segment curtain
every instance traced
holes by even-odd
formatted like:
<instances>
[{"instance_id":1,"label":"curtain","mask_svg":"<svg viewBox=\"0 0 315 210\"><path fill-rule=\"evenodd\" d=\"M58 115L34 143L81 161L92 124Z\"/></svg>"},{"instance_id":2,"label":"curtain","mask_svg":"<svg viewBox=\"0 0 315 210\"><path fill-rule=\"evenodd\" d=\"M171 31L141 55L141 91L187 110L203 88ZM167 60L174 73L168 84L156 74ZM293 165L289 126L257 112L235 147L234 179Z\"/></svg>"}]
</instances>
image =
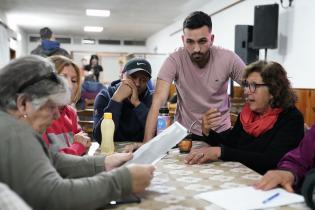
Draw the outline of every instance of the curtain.
<instances>
[{"instance_id":1,"label":"curtain","mask_svg":"<svg viewBox=\"0 0 315 210\"><path fill-rule=\"evenodd\" d=\"M5 65L10 61L10 54L9 41L9 37L7 29L1 24L0 25L0 68L1 68Z\"/></svg>"}]
</instances>

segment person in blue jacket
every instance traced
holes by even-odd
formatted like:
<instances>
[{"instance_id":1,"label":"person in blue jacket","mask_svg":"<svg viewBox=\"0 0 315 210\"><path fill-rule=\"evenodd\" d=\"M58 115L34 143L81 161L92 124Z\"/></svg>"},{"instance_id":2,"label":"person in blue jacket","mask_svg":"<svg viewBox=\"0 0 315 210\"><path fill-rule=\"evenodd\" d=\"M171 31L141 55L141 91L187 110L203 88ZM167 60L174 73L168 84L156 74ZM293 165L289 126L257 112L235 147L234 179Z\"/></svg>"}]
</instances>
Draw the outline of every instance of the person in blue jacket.
<instances>
[{"instance_id":1,"label":"person in blue jacket","mask_svg":"<svg viewBox=\"0 0 315 210\"><path fill-rule=\"evenodd\" d=\"M123 79L118 81L114 81L107 89L105 88L97 95L94 104L94 114L93 118L94 122L93 127L93 136L96 141L100 143L102 142L101 133L101 123L103 119L103 114L106 112L111 112L112 114L115 127L114 141L128 141L141 142L143 141L146 118L151 105L153 92L148 89L147 84L151 77L151 65L146 59L132 59L125 64L123 71Z\"/></svg>"},{"instance_id":2,"label":"person in blue jacket","mask_svg":"<svg viewBox=\"0 0 315 210\"><path fill-rule=\"evenodd\" d=\"M53 33L51 29L47 27L43 27L45 28L41 28L39 33L40 35L41 40L41 44L37 46L34 50L31 51L31 54L38 55L44 57L48 57L54 55L61 55L66 57L71 58L70 54L64 49L60 47L60 43L58 41L54 40Z\"/></svg>"}]
</instances>

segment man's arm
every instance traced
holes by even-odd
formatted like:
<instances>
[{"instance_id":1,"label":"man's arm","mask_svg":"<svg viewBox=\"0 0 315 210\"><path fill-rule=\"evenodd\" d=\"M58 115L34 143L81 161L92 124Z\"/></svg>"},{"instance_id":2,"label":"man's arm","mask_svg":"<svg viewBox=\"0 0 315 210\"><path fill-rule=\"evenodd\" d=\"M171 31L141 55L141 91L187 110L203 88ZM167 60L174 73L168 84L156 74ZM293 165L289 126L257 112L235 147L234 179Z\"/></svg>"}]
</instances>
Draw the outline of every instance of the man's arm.
<instances>
[{"instance_id":1,"label":"man's arm","mask_svg":"<svg viewBox=\"0 0 315 210\"><path fill-rule=\"evenodd\" d=\"M151 107L147 117L145 129L144 140L142 141L146 142L153 138L155 135L158 113L159 113L159 109L166 101L168 97L169 93L170 83L160 79L157 80L157 81L155 93L154 93Z\"/></svg>"},{"instance_id":2,"label":"man's arm","mask_svg":"<svg viewBox=\"0 0 315 210\"><path fill-rule=\"evenodd\" d=\"M242 79L243 77L244 69L246 66L244 62L243 62L239 56L234 53L233 53L234 55L232 60L231 61L231 66L232 70L230 75L231 79L239 84L241 84Z\"/></svg>"},{"instance_id":3,"label":"man's arm","mask_svg":"<svg viewBox=\"0 0 315 210\"><path fill-rule=\"evenodd\" d=\"M107 107L110 100L110 96L108 92L109 91L101 91L96 97L94 104L93 123L93 136L95 140L99 143L101 143L101 128L100 130L101 123L103 118L104 108Z\"/></svg>"}]
</instances>

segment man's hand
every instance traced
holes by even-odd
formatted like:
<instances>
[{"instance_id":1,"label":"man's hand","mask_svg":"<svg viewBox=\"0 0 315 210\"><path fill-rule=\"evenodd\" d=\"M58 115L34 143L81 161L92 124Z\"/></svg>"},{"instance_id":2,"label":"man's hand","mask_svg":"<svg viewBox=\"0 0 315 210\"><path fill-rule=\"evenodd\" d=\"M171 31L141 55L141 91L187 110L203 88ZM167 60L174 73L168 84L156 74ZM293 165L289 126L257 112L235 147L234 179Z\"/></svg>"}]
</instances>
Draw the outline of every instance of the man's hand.
<instances>
[{"instance_id":1,"label":"man's hand","mask_svg":"<svg viewBox=\"0 0 315 210\"><path fill-rule=\"evenodd\" d=\"M132 95L132 88L128 85L125 83L124 84L124 80L122 80L118 88L115 92L112 98L112 100L113 100L120 103L124 100L128 98Z\"/></svg>"},{"instance_id":2,"label":"man's hand","mask_svg":"<svg viewBox=\"0 0 315 210\"><path fill-rule=\"evenodd\" d=\"M129 100L131 104L133 104L134 107L136 107L141 103L139 99L138 90L134 82L130 79L127 79L123 81L123 83L129 86L130 88L131 86L132 92L130 97L129 95Z\"/></svg>"},{"instance_id":3,"label":"man's hand","mask_svg":"<svg viewBox=\"0 0 315 210\"><path fill-rule=\"evenodd\" d=\"M153 175L155 168L153 165L142 165L135 164L127 166L131 174L132 178L132 192L135 193L139 193L144 191L147 186L149 186L150 183L153 177Z\"/></svg>"},{"instance_id":4,"label":"man's hand","mask_svg":"<svg viewBox=\"0 0 315 210\"><path fill-rule=\"evenodd\" d=\"M120 166L127 161L131 159L132 159L133 156L132 153L114 153L114 154L107 156L106 155L105 162L105 167L106 171L108 171L112 170L112 169Z\"/></svg>"},{"instance_id":5,"label":"man's hand","mask_svg":"<svg viewBox=\"0 0 315 210\"><path fill-rule=\"evenodd\" d=\"M215 108L211 108L203 115L202 120L202 132L207 136L208 136L211 129L215 129L214 128L219 126L219 122L221 118L221 113Z\"/></svg>"},{"instance_id":6,"label":"man's hand","mask_svg":"<svg viewBox=\"0 0 315 210\"><path fill-rule=\"evenodd\" d=\"M78 142L81 143L87 150L91 145L91 140L87 133L86 133L82 131L74 135L74 142Z\"/></svg>"},{"instance_id":7,"label":"man's hand","mask_svg":"<svg viewBox=\"0 0 315 210\"><path fill-rule=\"evenodd\" d=\"M185 157L185 163L190 164L198 164L205 163L211 161L217 161L221 155L221 147L202 147L204 148L194 149Z\"/></svg>"},{"instance_id":8,"label":"man's hand","mask_svg":"<svg viewBox=\"0 0 315 210\"><path fill-rule=\"evenodd\" d=\"M293 188L292 187L295 179L293 173L289 171L281 170L270 170L263 176L261 180L255 183L254 186L256 189L267 190L277 187L279 185L289 192L294 192Z\"/></svg>"},{"instance_id":9,"label":"man's hand","mask_svg":"<svg viewBox=\"0 0 315 210\"><path fill-rule=\"evenodd\" d=\"M132 143L134 144L129 144L124 147L123 152L130 153L134 152L136 150L141 146L144 144L142 143Z\"/></svg>"}]
</instances>

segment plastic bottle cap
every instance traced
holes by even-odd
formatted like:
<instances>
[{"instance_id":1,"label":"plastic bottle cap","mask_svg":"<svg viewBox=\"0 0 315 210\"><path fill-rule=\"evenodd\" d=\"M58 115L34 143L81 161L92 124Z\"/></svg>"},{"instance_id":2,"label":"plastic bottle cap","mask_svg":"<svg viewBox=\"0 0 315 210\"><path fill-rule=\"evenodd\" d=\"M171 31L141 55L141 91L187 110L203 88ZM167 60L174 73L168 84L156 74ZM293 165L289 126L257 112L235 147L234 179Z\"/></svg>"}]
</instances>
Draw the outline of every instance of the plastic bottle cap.
<instances>
[{"instance_id":1,"label":"plastic bottle cap","mask_svg":"<svg viewBox=\"0 0 315 210\"><path fill-rule=\"evenodd\" d=\"M166 107L162 107L159 109L159 113L162 114L169 114L169 109Z\"/></svg>"},{"instance_id":2,"label":"plastic bottle cap","mask_svg":"<svg viewBox=\"0 0 315 210\"><path fill-rule=\"evenodd\" d=\"M107 112L105 113L104 113L103 117L104 115L104 119L112 119L112 113Z\"/></svg>"}]
</instances>

